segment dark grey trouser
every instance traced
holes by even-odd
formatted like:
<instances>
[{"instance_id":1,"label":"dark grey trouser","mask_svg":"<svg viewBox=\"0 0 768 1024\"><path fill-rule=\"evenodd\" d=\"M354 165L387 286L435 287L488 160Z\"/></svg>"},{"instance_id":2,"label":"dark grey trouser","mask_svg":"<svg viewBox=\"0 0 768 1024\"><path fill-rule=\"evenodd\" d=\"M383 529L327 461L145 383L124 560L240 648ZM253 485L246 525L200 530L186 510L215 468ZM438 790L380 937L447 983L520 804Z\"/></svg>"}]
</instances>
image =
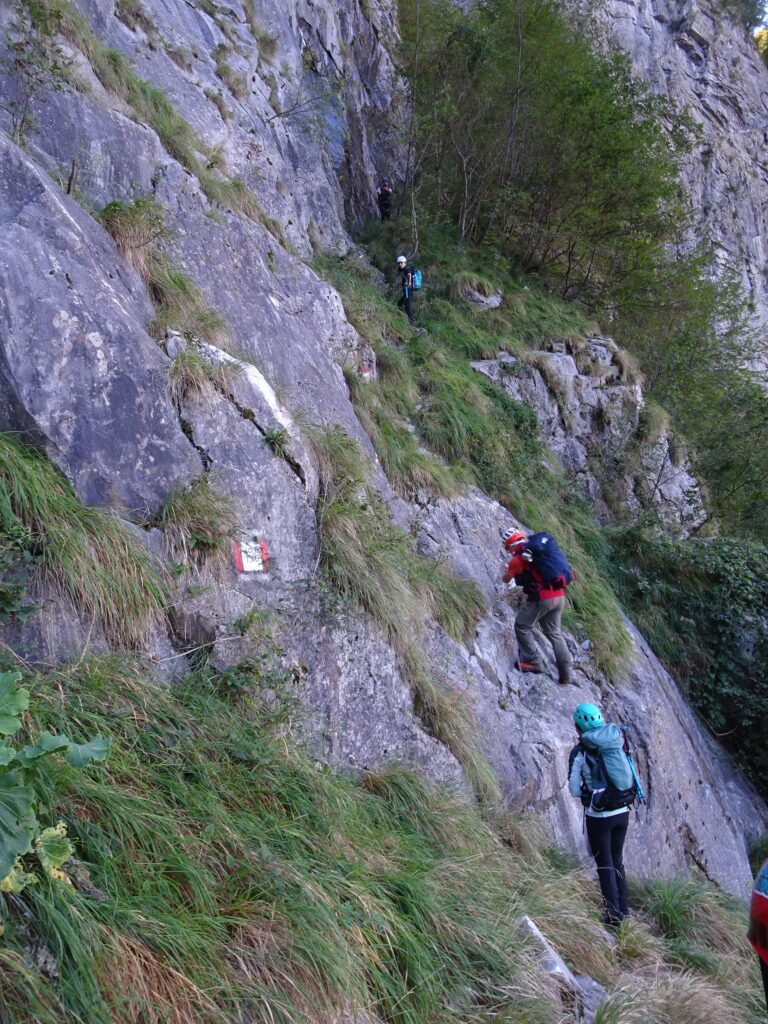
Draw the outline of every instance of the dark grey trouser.
<instances>
[{"instance_id":1,"label":"dark grey trouser","mask_svg":"<svg viewBox=\"0 0 768 1024\"><path fill-rule=\"evenodd\" d=\"M515 622L515 631L518 643L520 661L530 662L536 666L539 671L544 671L532 632L537 625L552 645L559 673L562 679L569 678L572 662L571 656L561 631L561 620L565 602L565 597L536 601L529 598L518 613Z\"/></svg>"}]
</instances>

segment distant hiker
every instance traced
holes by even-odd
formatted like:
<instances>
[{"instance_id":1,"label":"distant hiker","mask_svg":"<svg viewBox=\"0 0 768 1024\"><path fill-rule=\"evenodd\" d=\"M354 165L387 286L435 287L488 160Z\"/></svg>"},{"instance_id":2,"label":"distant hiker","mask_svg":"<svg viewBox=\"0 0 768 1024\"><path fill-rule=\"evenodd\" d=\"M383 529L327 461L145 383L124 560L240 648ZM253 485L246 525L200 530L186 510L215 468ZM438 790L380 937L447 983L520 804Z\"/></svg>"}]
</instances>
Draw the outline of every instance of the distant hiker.
<instances>
[{"instance_id":1,"label":"distant hiker","mask_svg":"<svg viewBox=\"0 0 768 1024\"><path fill-rule=\"evenodd\" d=\"M565 590L574 577L572 569L553 537L543 532L533 534L528 538L521 530L508 530L502 533L503 546L512 556L503 575L504 583L514 580L523 590L528 600L516 615L515 630L518 646L518 659L515 667L524 672L544 672L540 657L533 635L534 628L538 626L552 645L558 670L560 684L565 685L571 682L572 659L561 630L561 621L565 603Z\"/></svg>"},{"instance_id":2,"label":"distant hiker","mask_svg":"<svg viewBox=\"0 0 768 1024\"><path fill-rule=\"evenodd\" d=\"M610 925L618 925L629 914L627 886L623 862L623 849L629 821L629 809L636 801L644 799L623 730L615 723L605 723L601 710L594 704L580 704L572 714L579 740L569 756L569 789L572 796L580 798L585 808L587 836L596 863L604 904L604 922Z\"/></svg>"},{"instance_id":3,"label":"distant hiker","mask_svg":"<svg viewBox=\"0 0 768 1024\"><path fill-rule=\"evenodd\" d=\"M389 221L391 214L391 208L393 193L393 189L390 178L386 175L381 178L381 182L377 189L377 199L381 221Z\"/></svg>"},{"instance_id":4,"label":"distant hiker","mask_svg":"<svg viewBox=\"0 0 768 1024\"><path fill-rule=\"evenodd\" d=\"M768 859L763 865L757 877L752 895L748 936L759 957L767 1007L768 1011Z\"/></svg>"},{"instance_id":5,"label":"distant hiker","mask_svg":"<svg viewBox=\"0 0 768 1024\"><path fill-rule=\"evenodd\" d=\"M401 296L398 302L398 308L404 308L412 325L414 322L414 318L412 302L413 286L413 269L407 265L407 258L403 255L397 256L397 265L401 273L401 285L402 291Z\"/></svg>"}]
</instances>

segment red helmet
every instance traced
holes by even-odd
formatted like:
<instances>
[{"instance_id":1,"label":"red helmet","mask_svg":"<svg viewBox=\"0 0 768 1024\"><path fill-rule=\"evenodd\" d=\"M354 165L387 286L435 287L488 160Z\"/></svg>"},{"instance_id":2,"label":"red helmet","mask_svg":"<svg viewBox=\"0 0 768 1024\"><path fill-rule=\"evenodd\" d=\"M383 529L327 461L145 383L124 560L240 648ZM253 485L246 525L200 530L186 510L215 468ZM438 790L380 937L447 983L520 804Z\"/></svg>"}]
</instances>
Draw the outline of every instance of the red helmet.
<instances>
[{"instance_id":1,"label":"red helmet","mask_svg":"<svg viewBox=\"0 0 768 1024\"><path fill-rule=\"evenodd\" d=\"M502 535L503 548L508 551L513 551L520 546L524 544L527 538L524 532L516 529L507 529Z\"/></svg>"}]
</instances>

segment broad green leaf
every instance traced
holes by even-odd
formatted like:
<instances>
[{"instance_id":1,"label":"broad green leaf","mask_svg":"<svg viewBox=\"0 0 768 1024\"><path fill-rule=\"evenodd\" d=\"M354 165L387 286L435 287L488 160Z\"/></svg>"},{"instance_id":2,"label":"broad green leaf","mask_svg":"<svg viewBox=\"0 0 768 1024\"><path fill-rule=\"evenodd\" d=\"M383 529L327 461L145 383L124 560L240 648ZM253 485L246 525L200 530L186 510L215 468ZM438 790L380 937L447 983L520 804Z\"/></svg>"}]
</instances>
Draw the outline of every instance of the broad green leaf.
<instances>
[{"instance_id":1,"label":"broad green leaf","mask_svg":"<svg viewBox=\"0 0 768 1024\"><path fill-rule=\"evenodd\" d=\"M26 765L45 755L58 751L66 750L70 746L70 742L69 738L63 735L55 735L43 730L38 739L38 743L35 746L27 745L19 752L18 758L21 763Z\"/></svg>"},{"instance_id":2,"label":"broad green leaf","mask_svg":"<svg viewBox=\"0 0 768 1024\"><path fill-rule=\"evenodd\" d=\"M18 685L22 675L16 671L11 673L0 673L0 736L12 735L21 727L20 715L28 707L29 701L28 691Z\"/></svg>"},{"instance_id":3,"label":"broad green leaf","mask_svg":"<svg viewBox=\"0 0 768 1024\"><path fill-rule=\"evenodd\" d=\"M44 829L35 841L35 852L47 876L69 883L69 879L59 869L72 855L74 848L66 833L66 825L61 821L55 826Z\"/></svg>"},{"instance_id":4,"label":"broad green leaf","mask_svg":"<svg viewBox=\"0 0 768 1024\"><path fill-rule=\"evenodd\" d=\"M20 893L28 885L37 882L37 878L34 874L26 872L20 859L17 859L10 872L0 881L0 892Z\"/></svg>"},{"instance_id":5,"label":"broad green leaf","mask_svg":"<svg viewBox=\"0 0 768 1024\"><path fill-rule=\"evenodd\" d=\"M18 753L15 748L0 744L0 767L6 766L12 762Z\"/></svg>"},{"instance_id":6,"label":"broad green leaf","mask_svg":"<svg viewBox=\"0 0 768 1024\"><path fill-rule=\"evenodd\" d=\"M75 768L82 768L94 761L104 761L111 751L111 738L106 738L98 735L86 744L71 743L66 753L66 761Z\"/></svg>"},{"instance_id":7,"label":"broad green leaf","mask_svg":"<svg viewBox=\"0 0 768 1024\"><path fill-rule=\"evenodd\" d=\"M0 775L0 878L5 878L11 871L18 856L26 854L30 850L37 826L33 809L35 796L32 789L22 784L20 777L16 772L8 772Z\"/></svg>"}]
</instances>

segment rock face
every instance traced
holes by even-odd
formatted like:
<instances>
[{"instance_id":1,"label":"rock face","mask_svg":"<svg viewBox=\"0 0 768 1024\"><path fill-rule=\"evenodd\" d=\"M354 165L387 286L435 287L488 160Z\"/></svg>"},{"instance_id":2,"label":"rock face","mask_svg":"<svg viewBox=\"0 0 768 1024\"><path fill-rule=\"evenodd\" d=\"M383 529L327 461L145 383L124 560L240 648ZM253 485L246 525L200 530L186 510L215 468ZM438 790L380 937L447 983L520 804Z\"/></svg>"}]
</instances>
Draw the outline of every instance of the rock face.
<instances>
[{"instance_id":1,"label":"rock face","mask_svg":"<svg viewBox=\"0 0 768 1024\"><path fill-rule=\"evenodd\" d=\"M374 171L397 172L400 156L390 145L400 117L400 93L388 47L394 36L394 1L260 0L249 9L233 4L145 3L149 27L133 30L116 17L111 0L82 0L80 8L101 40L133 59L137 74L164 91L202 139L214 170L218 161L256 193L265 213L238 214L225 200L213 201L147 126L132 120L125 101L105 92L76 54L90 90L54 94L39 110L24 152L2 135L0 295L0 426L45 447L85 502L110 504L145 527L172 488L205 474L233 500L248 533L269 543L269 571L187 579L179 587L167 630L159 629L146 653L169 684L186 666L186 651L202 648L221 669L248 657L265 658L306 707L304 728L319 757L358 768L406 759L439 781L466 788L460 765L420 724L397 657L378 628L329 593L317 577L319 473L311 443L312 424L337 424L361 442L383 496L393 498L349 398L342 368L370 361L336 294L302 259L318 248L350 249L345 225L372 210ZM610 714L633 723L652 802L633 827L627 851L631 870L643 874L696 870L736 893L748 887L747 837L764 830L766 807L705 736L670 679L639 636L623 677L612 686L597 672L578 636L568 641L577 659L574 687L562 688L549 676L522 677L514 668L513 607L497 587L501 563L497 528L513 525L508 512L476 490L455 500L396 505L397 520L409 526L421 550L477 581L489 600L489 612L465 646L432 625L424 642L437 681L476 709L486 749L510 805L540 810L563 845L584 854L579 806L564 792L567 754L573 740L570 711L581 700L602 700ZM625 428L634 437L643 403L637 386L622 380L617 354L607 339L593 339L582 353L538 352L535 363L517 366L502 358L476 367L517 397L534 404L551 447L596 502L609 503L590 462L598 449L623 448ZM146 333L155 311L145 285L87 209L151 194L167 211L165 250L227 322L226 336L213 345L172 333L159 344ZM34 661L59 660L105 649L103 636L52 593L35 618L4 635ZM171 403L165 385L169 365L189 343L213 364L240 360L243 371L224 391ZM672 521L689 513L659 486L652 498ZM78 204L59 184L73 160L78 168ZM162 558L163 537L137 525L135 533ZM641 502L634 479L622 481L622 500Z\"/></svg>"},{"instance_id":2,"label":"rock face","mask_svg":"<svg viewBox=\"0 0 768 1024\"><path fill-rule=\"evenodd\" d=\"M565 342L553 342L548 351L530 352L524 362L503 352L498 359L472 363L476 370L500 385L511 397L532 407L537 414L543 437L602 523L635 517L645 509L653 510L668 529L683 534L704 521L705 512L699 487L686 461L678 459L664 421L654 429L643 416L645 404L638 376L626 353L622 353L611 339L599 337L570 345L574 353L567 352Z\"/></svg>"},{"instance_id":3,"label":"rock face","mask_svg":"<svg viewBox=\"0 0 768 1024\"><path fill-rule=\"evenodd\" d=\"M628 54L637 73L657 92L669 96L702 127L701 141L685 159L684 179L691 196L698 237L712 237L721 261L730 263L737 270L763 331L768 320L768 279L766 275L766 210L768 202L768 167L764 159L768 108L768 72L744 26L718 0L606 0L595 10L611 41Z\"/></svg>"}]
</instances>

